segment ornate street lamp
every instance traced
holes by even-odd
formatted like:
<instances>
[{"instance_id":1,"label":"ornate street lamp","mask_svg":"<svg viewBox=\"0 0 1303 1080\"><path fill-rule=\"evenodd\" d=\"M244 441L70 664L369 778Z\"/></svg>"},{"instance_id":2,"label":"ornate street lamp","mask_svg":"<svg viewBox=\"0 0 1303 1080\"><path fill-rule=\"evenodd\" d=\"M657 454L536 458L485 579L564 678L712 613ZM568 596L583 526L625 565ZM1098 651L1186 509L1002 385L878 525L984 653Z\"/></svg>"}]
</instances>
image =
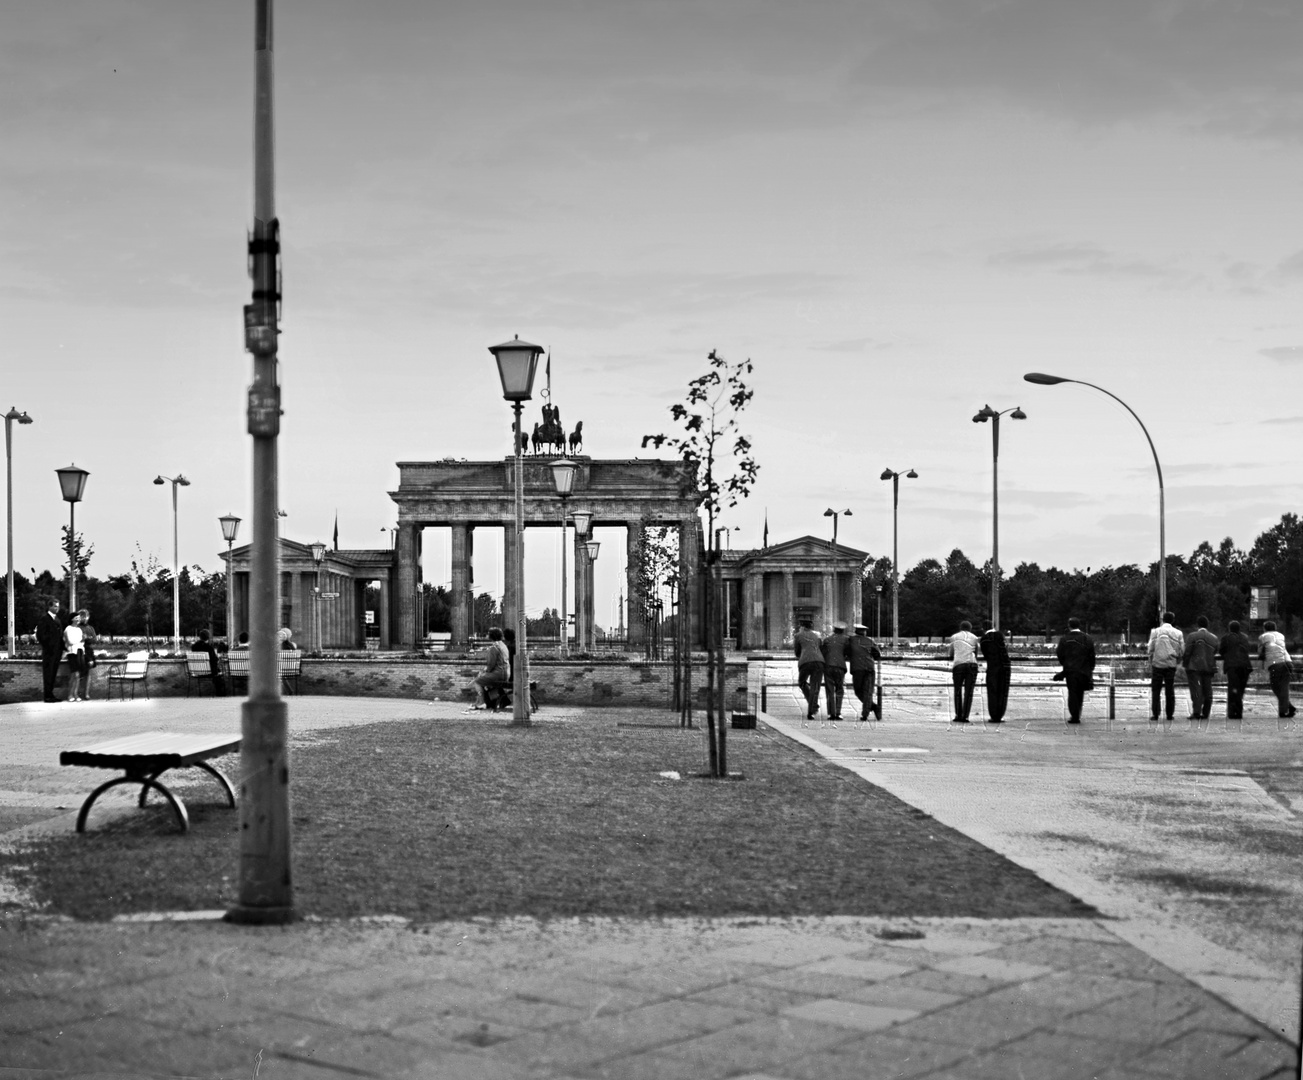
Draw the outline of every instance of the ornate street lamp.
<instances>
[{"instance_id":1,"label":"ornate street lamp","mask_svg":"<svg viewBox=\"0 0 1303 1080\"><path fill-rule=\"evenodd\" d=\"M174 617L173 650L174 654L181 654L180 637L179 578L178 515L178 503L177 492L178 486L189 486L190 482L179 473L175 478L158 475L153 482L156 486L170 482L172 486L173 529L174 537L173 580L173 613Z\"/></svg>"},{"instance_id":2,"label":"ornate street lamp","mask_svg":"<svg viewBox=\"0 0 1303 1080\"><path fill-rule=\"evenodd\" d=\"M222 534L228 545L228 556L226 566L227 587L226 592L226 633L228 648L236 639L237 634L233 622L233 545L237 537L241 518L229 513L219 518Z\"/></svg>"},{"instance_id":3,"label":"ornate street lamp","mask_svg":"<svg viewBox=\"0 0 1303 1080\"><path fill-rule=\"evenodd\" d=\"M24 412L20 412L12 406L5 416L7 483L7 637L8 657L13 658L16 649L13 553L13 510L12 487L12 425L15 421L20 424L30 424L34 421Z\"/></svg>"},{"instance_id":4,"label":"ornate street lamp","mask_svg":"<svg viewBox=\"0 0 1303 1080\"><path fill-rule=\"evenodd\" d=\"M591 578L592 568L598 557L600 546L600 542L594 539L589 539L585 544L585 550L588 562L588 570ZM587 630L590 636L590 642L588 646L588 651L595 651L596 634L595 629L595 619L587 621Z\"/></svg>"},{"instance_id":5,"label":"ornate street lamp","mask_svg":"<svg viewBox=\"0 0 1303 1080\"><path fill-rule=\"evenodd\" d=\"M82 499L89 472L73 464L56 470L58 476L63 499L70 505L70 519L68 543L69 583L69 609L70 615L77 612L75 550L75 505Z\"/></svg>"},{"instance_id":6,"label":"ornate street lamp","mask_svg":"<svg viewBox=\"0 0 1303 1080\"><path fill-rule=\"evenodd\" d=\"M984 423L990 420L993 424L993 541L991 603L991 627L999 631L1000 625L999 593L1000 589L1000 570L998 540L998 467L999 427L1000 417L1008 413L1014 421L1026 419L1026 414L1018 407L997 412L987 404L972 418L974 423Z\"/></svg>"},{"instance_id":7,"label":"ornate street lamp","mask_svg":"<svg viewBox=\"0 0 1303 1080\"><path fill-rule=\"evenodd\" d=\"M538 360L544 348L519 340L517 335L513 340L489 348L497 363L504 399L512 404L514 414L515 494L515 532L516 546L513 570L516 596L516 657L513 691L513 725L526 725L530 723L528 666L526 643L526 620L524 598L524 513L523 464L521 442L521 416L524 401L530 400Z\"/></svg>"},{"instance_id":8,"label":"ornate street lamp","mask_svg":"<svg viewBox=\"0 0 1303 1080\"><path fill-rule=\"evenodd\" d=\"M321 607L322 598L321 587L321 567L326 549L324 542L318 541L310 544L310 550L315 566L314 603L314 625L317 653L322 652Z\"/></svg>"},{"instance_id":9,"label":"ornate street lamp","mask_svg":"<svg viewBox=\"0 0 1303 1080\"><path fill-rule=\"evenodd\" d=\"M1024 374L1025 381L1040 385L1057 385L1063 383L1075 383L1096 389L1117 401L1128 411L1140 426L1150 447L1156 468L1159 492L1159 538L1160 548L1159 571L1159 622L1167 610L1166 597L1165 530L1165 499L1163 478L1159 459L1153 442L1147 429L1133 409L1113 393L1092 383L1036 372Z\"/></svg>"},{"instance_id":10,"label":"ornate street lamp","mask_svg":"<svg viewBox=\"0 0 1303 1080\"><path fill-rule=\"evenodd\" d=\"M899 633L899 594L898 531L898 499L900 472L887 468L881 475L880 480L891 480L893 484L893 567L892 576L893 646L898 645ZM912 468L903 474L906 478L918 478L918 473Z\"/></svg>"},{"instance_id":11,"label":"ornate street lamp","mask_svg":"<svg viewBox=\"0 0 1303 1080\"><path fill-rule=\"evenodd\" d=\"M567 564L566 549L567 543L566 508L567 502L572 492L575 474L578 467L575 462L565 459L561 459L552 462L550 466L555 488L561 502L561 525L562 529L561 556L561 592L559 646L560 656L566 656L568 651L567 594Z\"/></svg>"}]
</instances>

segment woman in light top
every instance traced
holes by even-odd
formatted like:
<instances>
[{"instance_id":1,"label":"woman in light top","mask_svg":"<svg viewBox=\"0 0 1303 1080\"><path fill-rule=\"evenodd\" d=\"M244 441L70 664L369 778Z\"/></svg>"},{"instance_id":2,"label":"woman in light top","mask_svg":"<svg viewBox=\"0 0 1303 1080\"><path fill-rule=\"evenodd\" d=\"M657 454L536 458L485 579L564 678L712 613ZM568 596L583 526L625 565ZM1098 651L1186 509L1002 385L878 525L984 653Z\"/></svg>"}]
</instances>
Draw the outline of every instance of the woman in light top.
<instances>
[{"instance_id":1,"label":"woman in light top","mask_svg":"<svg viewBox=\"0 0 1303 1080\"><path fill-rule=\"evenodd\" d=\"M68 668L67 701L74 702L82 700L81 693L81 682L86 670L84 632L82 628L83 620L88 616L84 610L75 613L68 625L64 630L63 641L65 656Z\"/></svg>"}]
</instances>

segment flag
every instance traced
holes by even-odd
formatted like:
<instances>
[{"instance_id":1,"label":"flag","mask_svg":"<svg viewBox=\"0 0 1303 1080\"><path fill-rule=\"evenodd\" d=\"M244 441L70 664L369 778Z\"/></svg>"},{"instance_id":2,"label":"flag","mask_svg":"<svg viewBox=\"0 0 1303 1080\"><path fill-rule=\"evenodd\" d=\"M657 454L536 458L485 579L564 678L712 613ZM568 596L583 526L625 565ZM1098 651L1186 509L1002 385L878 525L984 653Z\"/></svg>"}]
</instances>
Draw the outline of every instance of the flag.
<instances>
[{"instance_id":1,"label":"flag","mask_svg":"<svg viewBox=\"0 0 1303 1080\"><path fill-rule=\"evenodd\" d=\"M338 514L336 510L333 535L333 550L339 551Z\"/></svg>"},{"instance_id":2,"label":"flag","mask_svg":"<svg viewBox=\"0 0 1303 1080\"><path fill-rule=\"evenodd\" d=\"M767 514L767 509L766 509L764 522L763 543L763 548L767 549L769 545L769 530Z\"/></svg>"},{"instance_id":3,"label":"flag","mask_svg":"<svg viewBox=\"0 0 1303 1080\"><path fill-rule=\"evenodd\" d=\"M549 401L551 397L551 367L550 350L549 350L545 367L546 385Z\"/></svg>"}]
</instances>

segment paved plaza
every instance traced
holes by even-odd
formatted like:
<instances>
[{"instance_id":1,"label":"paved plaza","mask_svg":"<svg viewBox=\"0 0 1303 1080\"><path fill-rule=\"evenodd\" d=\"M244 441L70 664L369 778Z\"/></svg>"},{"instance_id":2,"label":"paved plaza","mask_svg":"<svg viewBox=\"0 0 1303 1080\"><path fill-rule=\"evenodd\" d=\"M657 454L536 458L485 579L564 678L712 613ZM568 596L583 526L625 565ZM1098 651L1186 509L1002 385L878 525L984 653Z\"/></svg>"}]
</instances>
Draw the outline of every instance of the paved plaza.
<instances>
[{"instance_id":1,"label":"paved plaza","mask_svg":"<svg viewBox=\"0 0 1303 1080\"><path fill-rule=\"evenodd\" d=\"M864 1078L1282 1078L1295 1075L1303 905L1294 862L1279 853L1303 827L1291 785L1303 758L1303 734L1256 720L1234 733L1091 722L1071 730L1042 705L1002 727L948 725L931 704L901 708L878 724L803 727L787 664L778 664L762 722L1096 906L1100 918L1064 920L857 918L478 921L417 926L391 919L238 928L207 911L91 924L41 917L10 896L0 938L0 1077L573 1078L751 1078L757 1080ZM167 700L0 707L0 822L7 840L71 828L80 800L103 774L58 766L58 750L144 730L239 731L238 700ZM347 724L463 718L460 706L387 699L291 698L292 737ZM744 768L749 732L731 731L730 761ZM103 812L130 812L128 796L115 793Z\"/></svg>"}]
</instances>

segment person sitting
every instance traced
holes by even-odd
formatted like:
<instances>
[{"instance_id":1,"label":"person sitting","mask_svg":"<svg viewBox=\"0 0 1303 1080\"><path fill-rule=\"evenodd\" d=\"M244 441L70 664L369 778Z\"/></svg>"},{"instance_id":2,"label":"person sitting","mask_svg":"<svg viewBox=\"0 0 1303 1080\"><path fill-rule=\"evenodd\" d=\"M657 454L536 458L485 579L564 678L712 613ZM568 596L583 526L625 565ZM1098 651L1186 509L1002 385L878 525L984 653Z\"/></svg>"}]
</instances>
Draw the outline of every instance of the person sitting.
<instances>
[{"instance_id":1,"label":"person sitting","mask_svg":"<svg viewBox=\"0 0 1303 1080\"><path fill-rule=\"evenodd\" d=\"M223 675L220 660L208 630L204 629L199 632L198 639L189 645L189 650L193 652L201 652L207 654L215 694L219 696L226 696L227 692L225 679Z\"/></svg>"},{"instance_id":2,"label":"person sitting","mask_svg":"<svg viewBox=\"0 0 1303 1080\"><path fill-rule=\"evenodd\" d=\"M283 650L293 650L299 648L292 639L292 630L288 627L283 627L278 632L279 648Z\"/></svg>"},{"instance_id":3,"label":"person sitting","mask_svg":"<svg viewBox=\"0 0 1303 1080\"><path fill-rule=\"evenodd\" d=\"M501 628L493 627L488 630L489 644L485 656L485 667L482 673L474 679L474 683L479 699L477 703L472 705L471 709L486 709L490 707L491 701L496 702L501 700L502 693L509 685L511 663Z\"/></svg>"},{"instance_id":4,"label":"person sitting","mask_svg":"<svg viewBox=\"0 0 1303 1080\"><path fill-rule=\"evenodd\" d=\"M246 651L249 649L249 636L248 632L241 632L238 636L237 641L231 646L229 651L243 650Z\"/></svg>"}]
</instances>

